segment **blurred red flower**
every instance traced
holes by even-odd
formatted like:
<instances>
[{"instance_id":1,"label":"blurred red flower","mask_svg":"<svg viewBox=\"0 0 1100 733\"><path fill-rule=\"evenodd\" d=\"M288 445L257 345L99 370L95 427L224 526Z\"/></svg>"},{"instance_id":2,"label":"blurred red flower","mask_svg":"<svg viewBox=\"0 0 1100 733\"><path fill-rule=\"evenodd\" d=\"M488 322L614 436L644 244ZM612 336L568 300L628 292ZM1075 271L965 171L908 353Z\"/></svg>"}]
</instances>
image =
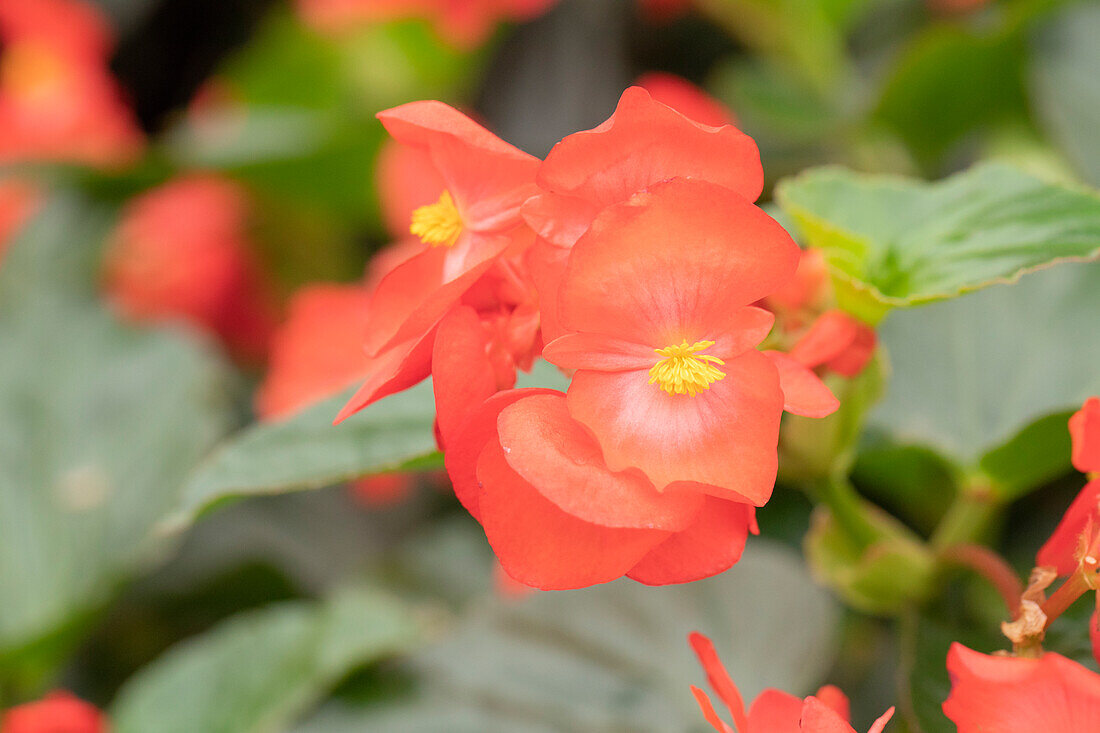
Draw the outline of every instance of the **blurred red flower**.
<instances>
[{"instance_id":1,"label":"blurred red flower","mask_svg":"<svg viewBox=\"0 0 1100 733\"><path fill-rule=\"evenodd\" d=\"M0 124L0 161L66 161L101 166L121 165L134 160L143 145L143 136L107 67L112 41L109 27L94 5L80 0L4 0L0 5Z\"/></svg>"},{"instance_id":2,"label":"blurred red flower","mask_svg":"<svg viewBox=\"0 0 1100 733\"><path fill-rule=\"evenodd\" d=\"M1096 731L1100 715L1100 675L1056 653L1047 652L1037 659L982 654L955 642L948 653L947 666L952 682L951 694L943 704L944 714L957 725L959 733L1033 733L1037 731Z\"/></svg>"},{"instance_id":3,"label":"blurred red flower","mask_svg":"<svg viewBox=\"0 0 1100 733\"><path fill-rule=\"evenodd\" d=\"M95 707L64 691L54 691L41 700L14 707L4 712L0 724L0 733L108 733L109 727L106 717Z\"/></svg>"},{"instance_id":4,"label":"blurred red flower","mask_svg":"<svg viewBox=\"0 0 1100 733\"><path fill-rule=\"evenodd\" d=\"M307 22L320 30L333 31L365 23L410 18L423 18L429 20L443 39L460 48L472 48L486 41L500 21L527 21L546 11L557 0L298 0L299 10Z\"/></svg>"},{"instance_id":5,"label":"blurred red flower","mask_svg":"<svg viewBox=\"0 0 1100 733\"><path fill-rule=\"evenodd\" d=\"M245 193L231 181L205 175L195 175L171 181L132 200L113 236L105 261L105 288L108 296L126 316L138 320L181 320L218 336L238 359L251 362L264 359L275 320L275 311L247 234L247 199Z\"/></svg>"},{"instance_id":6,"label":"blurred red flower","mask_svg":"<svg viewBox=\"0 0 1100 733\"><path fill-rule=\"evenodd\" d=\"M855 733L849 722L849 703L847 698L837 687L823 686L815 695L802 699L777 689L766 689L753 701L747 713L742 696L721 662L711 641L697 632L689 635L689 640L707 675L709 684L730 713L734 724L732 727L719 717L706 693L693 685L691 689L706 719L718 733ZM880 733L892 717L895 709L891 708L870 727L869 733Z\"/></svg>"},{"instance_id":7,"label":"blurred red flower","mask_svg":"<svg viewBox=\"0 0 1100 733\"><path fill-rule=\"evenodd\" d=\"M496 292L512 290L510 282L534 236L519 217L519 207L535 190L533 180L539 160L506 143L458 111L439 102L413 102L377 115L396 141L426 154L435 174L446 185L435 202L418 207L411 215L410 232L420 239L423 249L382 277L370 300L370 318L364 344L369 361L364 385L336 417L339 421L378 399L422 380L431 371L436 327L444 316L466 298L483 299L476 286L485 284L486 277L500 284ZM489 306L477 308L480 313L500 307L511 313L516 303L499 303L491 296Z\"/></svg>"}]
</instances>

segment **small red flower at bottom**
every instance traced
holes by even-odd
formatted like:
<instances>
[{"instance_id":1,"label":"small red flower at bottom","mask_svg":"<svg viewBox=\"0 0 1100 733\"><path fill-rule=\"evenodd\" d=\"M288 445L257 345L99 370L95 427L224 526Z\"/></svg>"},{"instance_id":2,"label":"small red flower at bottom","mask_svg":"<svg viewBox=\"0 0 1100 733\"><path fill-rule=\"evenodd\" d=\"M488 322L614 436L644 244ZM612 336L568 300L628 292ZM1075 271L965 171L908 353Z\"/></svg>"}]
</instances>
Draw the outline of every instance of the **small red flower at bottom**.
<instances>
[{"instance_id":1,"label":"small red flower at bottom","mask_svg":"<svg viewBox=\"0 0 1100 733\"><path fill-rule=\"evenodd\" d=\"M944 714L957 725L959 733L1035 733L1039 731L1094 731L1100 723L1100 675L1056 653L1047 653L1038 659L986 655L955 643L948 652L947 667L952 679L951 694L943 705Z\"/></svg>"},{"instance_id":2,"label":"small red flower at bottom","mask_svg":"<svg viewBox=\"0 0 1100 733\"><path fill-rule=\"evenodd\" d=\"M719 717L706 693L693 685L691 689L706 719L718 733L855 733L848 721L849 711L848 699L837 687L823 686L816 695L801 699L788 693L768 688L755 699L746 713L742 696L719 659L712 643L708 638L696 632L689 635L689 640L705 671L712 688L729 710L734 723L732 727ZM880 733L893 715L895 709L891 708L870 727L869 733Z\"/></svg>"},{"instance_id":3,"label":"small red flower at bottom","mask_svg":"<svg viewBox=\"0 0 1100 733\"><path fill-rule=\"evenodd\" d=\"M49 694L41 700L14 707L5 712L0 720L0 733L107 733L109 727L105 716L95 707L64 691L57 691Z\"/></svg>"}]
</instances>

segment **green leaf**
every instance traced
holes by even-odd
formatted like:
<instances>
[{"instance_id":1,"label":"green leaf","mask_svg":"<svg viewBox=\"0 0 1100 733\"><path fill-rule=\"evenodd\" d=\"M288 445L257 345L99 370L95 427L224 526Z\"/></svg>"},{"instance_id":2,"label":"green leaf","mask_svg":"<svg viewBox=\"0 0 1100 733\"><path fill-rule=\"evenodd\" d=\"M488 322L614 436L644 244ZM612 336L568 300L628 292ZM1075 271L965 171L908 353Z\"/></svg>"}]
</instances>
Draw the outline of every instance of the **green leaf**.
<instances>
[{"instance_id":1,"label":"green leaf","mask_svg":"<svg viewBox=\"0 0 1100 733\"><path fill-rule=\"evenodd\" d=\"M365 475L395 470L407 463L433 454L436 449L433 427L435 414L431 380L388 397L354 415L338 425L333 425L333 418L353 393L352 389L317 404L283 421L257 424L242 431L221 447L192 475L185 488L178 509L167 525L176 527L188 524L207 506L227 498L320 488Z\"/></svg>"},{"instance_id":2,"label":"green leaf","mask_svg":"<svg viewBox=\"0 0 1100 733\"><path fill-rule=\"evenodd\" d=\"M936 452L921 446L897 445L889 441L880 440L862 446L852 470L852 481L863 493L896 515L911 523L919 530L930 533L956 494L961 478L958 469Z\"/></svg>"},{"instance_id":3,"label":"green leaf","mask_svg":"<svg viewBox=\"0 0 1100 733\"><path fill-rule=\"evenodd\" d=\"M351 589L323 603L293 601L237 616L204 634L177 645L130 680L119 693L111 709L112 729L115 733L184 732L254 733L281 729L352 670L380 658L407 650L421 638L423 631L403 604L376 592Z\"/></svg>"},{"instance_id":4,"label":"green leaf","mask_svg":"<svg viewBox=\"0 0 1100 733\"><path fill-rule=\"evenodd\" d=\"M879 333L891 356L894 373L886 398L871 415L871 422L902 444L928 446L969 470L978 467L985 453L1005 444L1034 421L1059 411L1076 410L1087 396L1100 393L1100 339L1094 338L1100 305L1100 263L1066 265L1029 275L1010 287L997 287L953 301L892 315ZM1004 452L997 452L985 463L1006 486L1032 482L1054 470L1051 465L1068 459L1068 452L1040 458L1013 482ZM1041 440L1049 451L1062 451L1049 434Z\"/></svg>"},{"instance_id":5,"label":"green leaf","mask_svg":"<svg viewBox=\"0 0 1100 733\"><path fill-rule=\"evenodd\" d=\"M1025 427L1004 444L993 449L982 456L979 466L984 475L990 480L999 497L1004 500L1010 500L1041 486L1069 472L1072 468L1070 460L1071 444L1068 423L1071 412L1059 412L1036 420Z\"/></svg>"},{"instance_id":6,"label":"green leaf","mask_svg":"<svg viewBox=\"0 0 1100 733\"><path fill-rule=\"evenodd\" d=\"M681 586L647 587L625 580L577 591L537 592L520 601L498 601L487 607L478 607L453 637L415 656L411 664L421 677L418 695L404 702L364 709L334 704L299 729L299 733L331 733L357 730L402 731L622 731L667 733L702 729L703 721L688 688L692 684L705 686L704 676L687 643L687 633L696 629L711 637L736 683L748 700L770 685L804 695L819 685L835 651L837 608L826 593L812 584L799 558L788 549L762 541L751 541L745 559L720 577Z\"/></svg>"},{"instance_id":7,"label":"green leaf","mask_svg":"<svg viewBox=\"0 0 1100 733\"><path fill-rule=\"evenodd\" d=\"M183 335L166 330L138 330L120 325L93 300L91 267L104 217L73 199L55 201L15 244L0 270L0 486L0 652L13 652L59 630L107 601L119 583L155 555L160 543L153 526L176 502L185 477L226 428L226 376L220 362Z\"/></svg>"},{"instance_id":8,"label":"green leaf","mask_svg":"<svg viewBox=\"0 0 1100 733\"><path fill-rule=\"evenodd\" d=\"M1100 66L1100 46L1095 42L1100 33L1100 7L1093 4L1077 4L1068 8L1034 33L1032 38L1030 80L1036 114L1039 121L1066 154L1074 168L1095 185L1100 185L1100 138L1096 135L1100 125L1100 76L1095 72Z\"/></svg>"},{"instance_id":9,"label":"green leaf","mask_svg":"<svg viewBox=\"0 0 1100 733\"><path fill-rule=\"evenodd\" d=\"M955 143L968 133L1006 119L1026 117L1027 108L1023 80L1024 43L1015 27L976 31L953 25L934 25L919 33L901 55L884 83L874 116L899 134L918 157L927 163L934 163Z\"/></svg>"},{"instance_id":10,"label":"green leaf","mask_svg":"<svg viewBox=\"0 0 1100 733\"><path fill-rule=\"evenodd\" d=\"M1013 282L1026 272L1067 260L1081 260L1100 255L1100 197L1091 192L1045 182L1004 164L988 163L933 184L897 177L863 175L837 168L814 169L782 183L777 192L779 203L794 219L809 245L824 250L838 282L838 293L859 316L875 321L891 308L912 306L949 298L996 283Z\"/></svg>"}]
</instances>

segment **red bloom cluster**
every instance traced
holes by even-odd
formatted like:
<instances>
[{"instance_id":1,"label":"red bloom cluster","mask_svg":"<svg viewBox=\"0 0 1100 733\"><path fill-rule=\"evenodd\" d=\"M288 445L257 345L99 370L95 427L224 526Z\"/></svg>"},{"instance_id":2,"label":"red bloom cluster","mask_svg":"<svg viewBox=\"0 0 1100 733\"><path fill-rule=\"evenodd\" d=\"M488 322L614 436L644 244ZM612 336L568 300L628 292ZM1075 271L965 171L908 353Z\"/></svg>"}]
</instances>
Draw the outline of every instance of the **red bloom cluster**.
<instances>
[{"instance_id":1,"label":"red bloom cluster","mask_svg":"<svg viewBox=\"0 0 1100 733\"><path fill-rule=\"evenodd\" d=\"M774 315L755 304L784 287L796 272L800 251L782 228L753 204L764 178L754 142L732 126L698 123L632 86L607 123L563 139L542 162L508 145L454 109L437 102L415 102L378 115L404 152L386 153L394 171L425 166L436 192L399 185L386 209L408 211L419 251L383 275L351 329L364 329L365 356L347 353L321 392L358 368L366 381L338 419L432 374L436 400L438 437L457 496L482 525L507 574L527 585L544 589L582 587L626 575L649 584L686 582L724 571L739 559L748 532L755 531L754 508L767 502L775 481L779 420L783 410L824 417L837 407L836 399L808 367L783 353L757 350L773 325ZM538 352L573 376L569 391L512 390L517 368L528 368ZM315 398L273 399L275 379L270 378L260 401L268 414L287 410ZM286 354L306 340L287 337Z\"/></svg>"},{"instance_id":2,"label":"red bloom cluster","mask_svg":"<svg viewBox=\"0 0 1100 733\"><path fill-rule=\"evenodd\" d=\"M1100 675L1056 653L1046 653L1037 659L982 654L955 643L948 654L947 664L952 680L951 695L943 705L944 713L957 725L959 733L1032 733L1036 731L1094 731L1100 726Z\"/></svg>"},{"instance_id":3,"label":"red bloom cluster","mask_svg":"<svg viewBox=\"0 0 1100 733\"><path fill-rule=\"evenodd\" d=\"M3 713L0 719L0 733L108 733L109 727L106 717L93 706L64 691L58 691L49 694L42 700L14 707Z\"/></svg>"},{"instance_id":4,"label":"red bloom cluster","mask_svg":"<svg viewBox=\"0 0 1100 733\"><path fill-rule=\"evenodd\" d=\"M720 718L707 694L693 685L691 689L706 719L718 733L855 733L849 722L849 700L838 688L831 686L822 687L815 695L802 699L777 689L767 689L756 698L746 713L742 696L721 662L710 639L698 633L689 635L689 640L705 671L711 687L728 709L733 722L732 727ZM894 709L890 708L869 728L869 733L880 733L892 717Z\"/></svg>"},{"instance_id":5,"label":"red bloom cluster","mask_svg":"<svg viewBox=\"0 0 1100 733\"><path fill-rule=\"evenodd\" d=\"M205 175L180 178L133 199L124 215L106 255L105 284L107 294L128 317L141 320L181 319L222 339L234 355L245 361L258 361L266 354L268 340L275 321L274 307L253 256L247 232L247 200L242 190L227 180Z\"/></svg>"},{"instance_id":6,"label":"red bloom cluster","mask_svg":"<svg viewBox=\"0 0 1100 733\"><path fill-rule=\"evenodd\" d=\"M338 30L350 25L407 18L423 18L431 21L442 38L461 48L472 48L485 41L499 22L528 20L546 11L557 0L298 0L299 11L308 23L322 30Z\"/></svg>"},{"instance_id":7,"label":"red bloom cluster","mask_svg":"<svg viewBox=\"0 0 1100 733\"><path fill-rule=\"evenodd\" d=\"M0 161L63 161L110 167L132 161L143 145L143 137L107 67L113 41L106 22L94 5L80 0L4 0L0 5L0 133Z\"/></svg>"}]
</instances>

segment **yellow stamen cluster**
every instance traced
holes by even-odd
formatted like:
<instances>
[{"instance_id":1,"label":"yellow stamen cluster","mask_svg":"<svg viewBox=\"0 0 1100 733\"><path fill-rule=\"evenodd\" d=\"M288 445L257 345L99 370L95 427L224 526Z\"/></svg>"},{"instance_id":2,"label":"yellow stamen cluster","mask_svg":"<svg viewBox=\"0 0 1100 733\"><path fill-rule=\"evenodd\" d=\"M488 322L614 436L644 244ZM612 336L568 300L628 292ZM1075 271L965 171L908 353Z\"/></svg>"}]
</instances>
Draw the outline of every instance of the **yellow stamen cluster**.
<instances>
[{"instance_id":1,"label":"yellow stamen cluster","mask_svg":"<svg viewBox=\"0 0 1100 733\"><path fill-rule=\"evenodd\" d=\"M436 203L421 206L412 212L410 232L417 237L425 244L432 246L453 246L461 235L463 228L463 222L452 197L448 190L444 190Z\"/></svg>"},{"instance_id":2,"label":"yellow stamen cluster","mask_svg":"<svg viewBox=\"0 0 1100 733\"><path fill-rule=\"evenodd\" d=\"M689 345L685 340L680 344L654 350L662 358L650 370L650 384L658 384L660 388L669 394L687 394L693 397L700 391L709 389L711 384L722 379L727 375L715 366L725 364L719 357L697 353L714 345L715 341L699 341Z\"/></svg>"}]
</instances>

